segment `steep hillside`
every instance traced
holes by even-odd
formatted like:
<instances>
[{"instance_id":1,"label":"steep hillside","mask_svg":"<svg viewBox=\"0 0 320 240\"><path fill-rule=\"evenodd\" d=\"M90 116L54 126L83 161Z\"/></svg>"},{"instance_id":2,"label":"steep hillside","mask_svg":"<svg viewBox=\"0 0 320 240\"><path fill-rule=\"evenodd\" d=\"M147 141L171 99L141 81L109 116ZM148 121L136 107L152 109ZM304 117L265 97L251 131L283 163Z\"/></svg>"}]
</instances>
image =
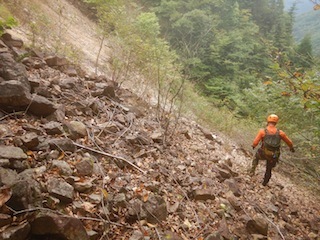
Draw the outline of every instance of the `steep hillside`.
<instances>
[{"instance_id":1,"label":"steep hillside","mask_svg":"<svg viewBox=\"0 0 320 240\"><path fill-rule=\"evenodd\" d=\"M319 240L320 214L319 198L307 190L297 186L276 170L291 168L281 161L275 171L268 187L262 187L261 182L264 172L264 161L259 165L256 176L250 178L247 173L252 154L215 131L204 128L197 123L183 117L167 131L157 117L157 111L148 100L137 94L130 87L122 88L112 81L111 74L106 67L103 74L94 75L96 55L101 42L95 33L96 25L67 1L30 1L49 18L52 26L64 21L69 31L63 31L63 40L81 50L81 70L64 58L40 51L27 50L23 47L30 44L27 21L4 37L0 43L1 88L19 87L20 91L12 91L10 99L1 96L0 135L0 239L132 239L312 239ZM104 46L101 57L106 63L111 51ZM49 31L51 36L56 36L53 27ZM58 9L63 9L63 21Z\"/></svg>"},{"instance_id":2,"label":"steep hillside","mask_svg":"<svg viewBox=\"0 0 320 240\"><path fill-rule=\"evenodd\" d=\"M319 18L320 20L320 11L310 11L310 12L298 15L297 16L295 20L295 22L293 30L293 34L297 42L300 42L306 35L310 35L313 48L314 54L319 55L320 53L320 35L319 31L320 23Z\"/></svg>"},{"instance_id":3,"label":"steep hillside","mask_svg":"<svg viewBox=\"0 0 320 240\"><path fill-rule=\"evenodd\" d=\"M294 4L296 4L295 19L293 27L293 35L296 42L299 43L306 35L310 35L312 43L313 49L315 55L320 55L320 35L318 30L319 28L319 23L320 11L313 11L314 3L310 1L284 0L285 7L288 11Z\"/></svg>"}]
</instances>

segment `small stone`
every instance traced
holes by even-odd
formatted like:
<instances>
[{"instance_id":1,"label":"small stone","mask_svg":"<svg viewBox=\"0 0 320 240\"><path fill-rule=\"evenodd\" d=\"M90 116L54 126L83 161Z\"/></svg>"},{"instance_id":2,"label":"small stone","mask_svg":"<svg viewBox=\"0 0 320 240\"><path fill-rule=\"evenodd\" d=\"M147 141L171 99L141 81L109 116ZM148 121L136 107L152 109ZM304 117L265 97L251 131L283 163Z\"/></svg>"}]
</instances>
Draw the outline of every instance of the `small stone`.
<instances>
[{"instance_id":1,"label":"small stone","mask_svg":"<svg viewBox=\"0 0 320 240\"><path fill-rule=\"evenodd\" d=\"M91 176L93 173L93 163L92 159L88 158L84 158L83 160L77 163L75 167L76 167L77 171L79 176Z\"/></svg>"},{"instance_id":2,"label":"small stone","mask_svg":"<svg viewBox=\"0 0 320 240\"><path fill-rule=\"evenodd\" d=\"M25 154L21 148L10 146L0 146L0 157L1 159L18 160L25 160L27 159L27 155Z\"/></svg>"},{"instance_id":3,"label":"small stone","mask_svg":"<svg viewBox=\"0 0 320 240\"><path fill-rule=\"evenodd\" d=\"M215 193L210 189L196 189L193 193L194 199L197 200L204 200L202 201L210 200L214 200L215 198Z\"/></svg>"},{"instance_id":4,"label":"small stone","mask_svg":"<svg viewBox=\"0 0 320 240\"><path fill-rule=\"evenodd\" d=\"M62 179L51 177L53 178L49 178L47 182L47 186L48 192L59 199L63 202L69 203L73 201L74 196L74 187L69 184Z\"/></svg>"}]
</instances>

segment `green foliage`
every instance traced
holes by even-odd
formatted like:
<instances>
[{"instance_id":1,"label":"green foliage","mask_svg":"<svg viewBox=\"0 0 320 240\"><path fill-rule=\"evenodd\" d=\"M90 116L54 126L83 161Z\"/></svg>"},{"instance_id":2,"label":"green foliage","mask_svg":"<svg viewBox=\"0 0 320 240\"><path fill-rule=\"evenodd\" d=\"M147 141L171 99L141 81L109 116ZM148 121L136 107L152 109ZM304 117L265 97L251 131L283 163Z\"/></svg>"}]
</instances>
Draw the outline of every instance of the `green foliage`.
<instances>
[{"instance_id":1,"label":"green foliage","mask_svg":"<svg viewBox=\"0 0 320 240\"><path fill-rule=\"evenodd\" d=\"M279 115L281 120L278 126L283 130L292 138L297 150L295 158L291 160L294 164L307 166L314 171L308 170L309 174L316 176L320 174L320 169L316 170L317 166L320 162L315 160L315 156L319 156L320 148L320 131L319 127L320 121L320 90L319 73L316 69L306 71L302 73L290 66L282 66L275 64L272 68L277 73L273 78L269 78L264 82L257 84L251 88L243 92L244 96L240 100L243 104L244 110L248 115L249 118L260 121L266 117L268 113L275 113ZM307 163L300 162L300 159L313 159Z\"/></svg>"},{"instance_id":2,"label":"green foliage","mask_svg":"<svg viewBox=\"0 0 320 240\"><path fill-rule=\"evenodd\" d=\"M312 46L311 37L310 35L306 35L302 40L298 46L296 48L295 55L292 57L294 62L296 66L304 68L308 68L312 67L313 63Z\"/></svg>"},{"instance_id":3,"label":"green foliage","mask_svg":"<svg viewBox=\"0 0 320 240\"><path fill-rule=\"evenodd\" d=\"M171 110L173 105L178 100L184 82L179 72L180 67L177 63L177 56L174 51L170 51L168 43L164 40L160 38L160 27L158 18L154 12L146 12L134 11L135 7L133 3L122 1L117 1L111 0L107 1L95 0L87 0L94 5L98 14L98 18L102 34L108 37L110 42L112 42L112 47L115 54L111 58L111 67L113 71L113 79L117 81L122 82L127 79L128 74L139 76L140 79L146 79L148 82L139 81L140 89L146 87L152 87L157 90L157 98L159 109L159 118L164 118L164 113L159 106L169 107Z\"/></svg>"},{"instance_id":4,"label":"green foliage","mask_svg":"<svg viewBox=\"0 0 320 240\"><path fill-rule=\"evenodd\" d=\"M215 79L211 79L205 84L205 88L204 92L212 98L216 98L215 99L224 101L227 98L232 95L233 92L230 84L226 84L224 80L225 79L221 79L217 78Z\"/></svg>"},{"instance_id":5,"label":"green foliage","mask_svg":"<svg viewBox=\"0 0 320 240\"><path fill-rule=\"evenodd\" d=\"M117 31L121 31L123 27L125 24L126 18L125 13L126 15L124 2L121 0L83 0L86 2L91 4L95 7L97 11L97 15L101 29L103 30L105 35L107 35L117 29Z\"/></svg>"},{"instance_id":6,"label":"green foliage","mask_svg":"<svg viewBox=\"0 0 320 240\"><path fill-rule=\"evenodd\" d=\"M156 17L155 13L150 13L146 12L148 13L141 13L137 18L135 22L135 27L137 32L141 38L146 40L147 38L150 42L150 39L152 42L156 41L160 33L160 28L157 17Z\"/></svg>"},{"instance_id":7,"label":"green foliage","mask_svg":"<svg viewBox=\"0 0 320 240\"><path fill-rule=\"evenodd\" d=\"M0 36L2 35L4 30L8 28L11 28L18 25L18 24L17 20L13 17L8 9L0 2Z\"/></svg>"}]
</instances>

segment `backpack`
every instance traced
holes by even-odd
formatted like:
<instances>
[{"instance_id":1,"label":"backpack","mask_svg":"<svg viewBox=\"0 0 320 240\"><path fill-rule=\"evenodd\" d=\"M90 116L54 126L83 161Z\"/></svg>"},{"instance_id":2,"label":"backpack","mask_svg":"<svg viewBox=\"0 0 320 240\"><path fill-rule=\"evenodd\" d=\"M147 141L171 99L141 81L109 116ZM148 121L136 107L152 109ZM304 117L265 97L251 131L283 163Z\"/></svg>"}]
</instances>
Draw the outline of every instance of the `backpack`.
<instances>
[{"instance_id":1,"label":"backpack","mask_svg":"<svg viewBox=\"0 0 320 240\"><path fill-rule=\"evenodd\" d=\"M269 134L267 129L265 129L265 136L263 141L263 145L267 150L272 151L274 152L279 150L280 148L280 143L281 141L280 132L278 128L276 134Z\"/></svg>"}]
</instances>

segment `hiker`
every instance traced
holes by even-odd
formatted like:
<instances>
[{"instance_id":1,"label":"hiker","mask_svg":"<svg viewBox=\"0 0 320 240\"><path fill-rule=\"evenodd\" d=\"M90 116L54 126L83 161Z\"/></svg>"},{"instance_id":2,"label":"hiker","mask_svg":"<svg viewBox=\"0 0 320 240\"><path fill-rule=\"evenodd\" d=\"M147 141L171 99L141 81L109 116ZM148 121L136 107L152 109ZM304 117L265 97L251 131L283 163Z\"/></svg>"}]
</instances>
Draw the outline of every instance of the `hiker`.
<instances>
[{"instance_id":1,"label":"hiker","mask_svg":"<svg viewBox=\"0 0 320 240\"><path fill-rule=\"evenodd\" d=\"M254 150L261 140L262 143L261 146L257 151L252 162L252 166L250 172L250 176L253 176L255 174L255 170L258 164L259 160L266 160L266 170L263 181L262 186L266 186L269 181L271 177L271 171L276 165L279 159L280 155L280 143L282 139L289 147L291 152L295 152L292 142L287 136L284 132L276 128L276 125L279 119L278 115L272 114L267 117L267 127L264 129L260 129L258 133L253 142L252 147Z\"/></svg>"}]
</instances>

